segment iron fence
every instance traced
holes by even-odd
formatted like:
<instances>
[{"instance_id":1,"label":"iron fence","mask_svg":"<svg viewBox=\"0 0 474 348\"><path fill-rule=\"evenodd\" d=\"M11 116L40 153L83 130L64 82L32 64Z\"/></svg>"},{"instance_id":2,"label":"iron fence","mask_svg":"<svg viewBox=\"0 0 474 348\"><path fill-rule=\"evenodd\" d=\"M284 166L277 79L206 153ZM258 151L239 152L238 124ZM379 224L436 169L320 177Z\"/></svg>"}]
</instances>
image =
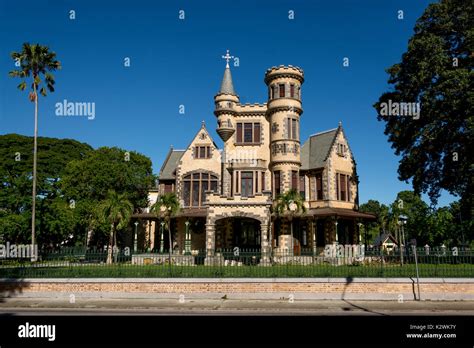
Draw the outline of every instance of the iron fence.
<instances>
[{"instance_id":1,"label":"iron fence","mask_svg":"<svg viewBox=\"0 0 474 348\"><path fill-rule=\"evenodd\" d=\"M101 249L65 248L58 250L40 250L37 261L32 262L28 259L0 259L0 278L51 278L110 277L189 277L193 278L212 277L386 277L412 277L416 276L415 256L418 264L420 277L474 277L474 250L457 250L442 248L416 248L416 257L413 248L390 250L375 248L362 249L351 247L329 247L325 248L303 249L295 253L276 249L266 252L259 249L217 249L211 253L201 250L193 250L188 253L152 253L143 251L115 250L112 254L112 262L107 263L108 251Z\"/></svg>"}]
</instances>

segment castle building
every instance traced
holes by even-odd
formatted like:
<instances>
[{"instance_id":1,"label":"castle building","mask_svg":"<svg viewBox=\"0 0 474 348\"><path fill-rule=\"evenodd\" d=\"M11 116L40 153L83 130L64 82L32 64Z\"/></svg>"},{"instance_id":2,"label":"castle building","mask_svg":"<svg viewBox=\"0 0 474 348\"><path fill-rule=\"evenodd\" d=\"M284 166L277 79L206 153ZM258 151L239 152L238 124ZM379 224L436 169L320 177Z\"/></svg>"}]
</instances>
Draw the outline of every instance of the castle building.
<instances>
[{"instance_id":1,"label":"castle building","mask_svg":"<svg viewBox=\"0 0 474 348\"><path fill-rule=\"evenodd\" d=\"M150 204L154 203L159 195L174 192L179 200L181 209L171 222L173 244L176 252L184 253L188 239L192 250L206 250L206 256L213 256L218 250L235 248L260 250L264 256L274 251L286 251L296 255L307 249L315 251L329 243L358 244L360 224L374 216L358 212L358 180L355 161L341 124L336 128L311 135L304 143L300 138L300 126L303 113L302 101L303 69L289 65L269 68L266 72L264 79L268 92L268 101L263 104L242 104L233 84L229 62L230 57L227 51L227 63L220 88L214 99L217 122L217 132L224 144L223 149L218 148L204 122L186 149L179 150L171 148L161 168L157 188L150 192ZM301 194L307 211L292 214L291 219L276 214L274 207L278 196L294 189ZM167 233L160 232L159 218L147 211L136 216L146 222L145 231L151 243L151 249L167 251L169 243ZM291 227L293 237L288 233Z\"/></svg>"}]
</instances>

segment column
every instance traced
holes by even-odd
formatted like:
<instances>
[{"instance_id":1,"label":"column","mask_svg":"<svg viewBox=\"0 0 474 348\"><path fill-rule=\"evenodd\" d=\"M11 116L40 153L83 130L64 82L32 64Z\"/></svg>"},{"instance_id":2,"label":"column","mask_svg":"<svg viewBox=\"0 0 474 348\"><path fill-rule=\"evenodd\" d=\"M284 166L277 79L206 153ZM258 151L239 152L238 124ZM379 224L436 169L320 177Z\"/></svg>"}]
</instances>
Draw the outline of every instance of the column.
<instances>
[{"instance_id":1,"label":"column","mask_svg":"<svg viewBox=\"0 0 474 348\"><path fill-rule=\"evenodd\" d=\"M207 257L212 256L214 256L215 248L215 224L209 223L210 222L206 223L206 249Z\"/></svg>"},{"instance_id":2,"label":"column","mask_svg":"<svg viewBox=\"0 0 474 348\"><path fill-rule=\"evenodd\" d=\"M156 221L153 220L151 223L150 228L150 248L152 251L155 247L155 243L156 225Z\"/></svg>"},{"instance_id":3,"label":"column","mask_svg":"<svg viewBox=\"0 0 474 348\"><path fill-rule=\"evenodd\" d=\"M268 237L268 225L265 221L260 224L261 236L261 252L262 258L260 264L265 265L269 265L270 261L270 250L271 250Z\"/></svg>"}]
</instances>

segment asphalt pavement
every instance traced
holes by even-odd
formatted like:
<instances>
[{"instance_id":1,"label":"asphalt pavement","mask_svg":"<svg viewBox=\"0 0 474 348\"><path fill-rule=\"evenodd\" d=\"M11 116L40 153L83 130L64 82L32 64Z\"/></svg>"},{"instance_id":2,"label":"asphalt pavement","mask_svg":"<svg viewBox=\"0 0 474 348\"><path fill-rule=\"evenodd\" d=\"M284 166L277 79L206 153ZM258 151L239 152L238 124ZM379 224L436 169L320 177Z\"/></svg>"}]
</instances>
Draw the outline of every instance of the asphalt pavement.
<instances>
[{"instance_id":1,"label":"asphalt pavement","mask_svg":"<svg viewBox=\"0 0 474 348\"><path fill-rule=\"evenodd\" d=\"M0 302L0 315L134 315L275 315L327 315L331 316L346 315L376 315L380 316L407 315L463 315L470 316L474 315L474 301L359 301L337 300L298 300L294 299L270 300L236 300L222 299L218 300L200 299L187 300L153 299L117 299L77 298L72 301L68 298L3 298Z\"/></svg>"}]
</instances>

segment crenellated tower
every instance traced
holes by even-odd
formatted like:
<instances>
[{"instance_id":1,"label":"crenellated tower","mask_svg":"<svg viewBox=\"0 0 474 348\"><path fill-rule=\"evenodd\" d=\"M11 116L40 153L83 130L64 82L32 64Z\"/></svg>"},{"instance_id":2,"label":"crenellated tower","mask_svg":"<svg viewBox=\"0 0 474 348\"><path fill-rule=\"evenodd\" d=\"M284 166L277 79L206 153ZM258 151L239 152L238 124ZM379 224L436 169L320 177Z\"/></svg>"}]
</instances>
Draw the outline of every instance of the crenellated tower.
<instances>
[{"instance_id":1,"label":"crenellated tower","mask_svg":"<svg viewBox=\"0 0 474 348\"><path fill-rule=\"evenodd\" d=\"M302 113L301 92L301 86L304 81L304 74L302 69L290 65L286 66L273 67L267 70L264 81L268 87L268 94L267 111L266 116L270 125L270 169L273 179L272 187L275 196L279 193L283 193L292 188L297 189L299 181L299 169L301 165L300 152L300 117Z\"/></svg>"}]
</instances>

